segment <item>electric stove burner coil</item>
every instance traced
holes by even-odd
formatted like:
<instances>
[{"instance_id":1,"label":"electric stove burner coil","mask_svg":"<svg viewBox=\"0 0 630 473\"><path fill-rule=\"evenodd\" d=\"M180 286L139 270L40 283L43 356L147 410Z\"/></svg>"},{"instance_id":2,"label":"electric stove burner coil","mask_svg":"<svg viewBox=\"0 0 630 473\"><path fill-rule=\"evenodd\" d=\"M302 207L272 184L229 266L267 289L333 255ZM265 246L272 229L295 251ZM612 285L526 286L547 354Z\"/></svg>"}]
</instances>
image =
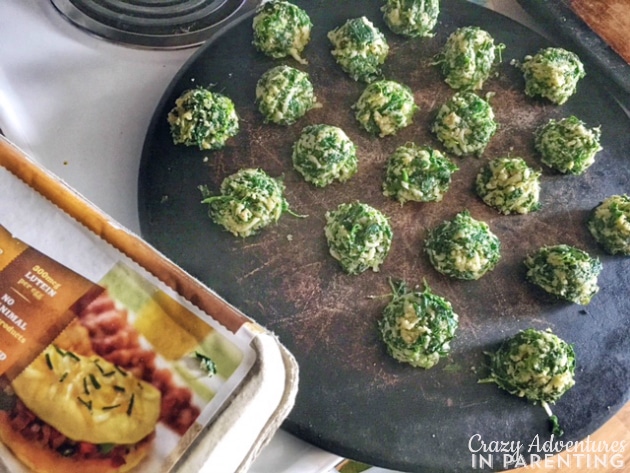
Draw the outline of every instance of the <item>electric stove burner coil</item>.
<instances>
[{"instance_id":1,"label":"electric stove burner coil","mask_svg":"<svg viewBox=\"0 0 630 473\"><path fill-rule=\"evenodd\" d=\"M261 0L51 0L54 6L69 20L75 25L96 35L117 42L142 47L160 49L171 49L188 47L200 44L230 19L253 9L259 4Z\"/></svg>"}]
</instances>

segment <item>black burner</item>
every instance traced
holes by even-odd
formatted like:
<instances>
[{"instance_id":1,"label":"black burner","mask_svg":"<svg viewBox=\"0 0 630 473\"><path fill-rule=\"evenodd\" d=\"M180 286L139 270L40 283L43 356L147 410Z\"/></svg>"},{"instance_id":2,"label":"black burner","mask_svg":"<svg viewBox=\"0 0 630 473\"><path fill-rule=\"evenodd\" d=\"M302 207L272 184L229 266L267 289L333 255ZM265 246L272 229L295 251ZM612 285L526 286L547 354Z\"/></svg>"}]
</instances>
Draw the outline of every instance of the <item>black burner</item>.
<instances>
[{"instance_id":1,"label":"black burner","mask_svg":"<svg viewBox=\"0 0 630 473\"><path fill-rule=\"evenodd\" d=\"M253 9L259 4L261 0L51 0L54 6L67 18L76 25L106 39L136 46L151 48L181 48L197 45L204 41L215 31L224 25L226 21Z\"/></svg>"}]
</instances>

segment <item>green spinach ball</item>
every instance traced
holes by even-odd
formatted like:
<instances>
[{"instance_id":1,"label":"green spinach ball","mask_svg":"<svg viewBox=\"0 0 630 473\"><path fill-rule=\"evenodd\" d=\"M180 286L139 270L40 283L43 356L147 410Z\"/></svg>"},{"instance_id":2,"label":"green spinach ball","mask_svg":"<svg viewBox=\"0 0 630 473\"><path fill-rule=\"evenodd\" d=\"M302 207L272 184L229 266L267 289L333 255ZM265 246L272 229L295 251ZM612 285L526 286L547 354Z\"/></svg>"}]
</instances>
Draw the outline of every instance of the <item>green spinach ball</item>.
<instances>
[{"instance_id":1,"label":"green spinach ball","mask_svg":"<svg viewBox=\"0 0 630 473\"><path fill-rule=\"evenodd\" d=\"M197 146L200 150L217 149L224 147L227 140L237 134L239 130L239 123L234 104L227 96L210 91L202 87L185 91L175 102L175 106L169 113L167 118L174 144L183 144L187 146Z\"/></svg>"},{"instance_id":2,"label":"green spinach ball","mask_svg":"<svg viewBox=\"0 0 630 473\"><path fill-rule=\"evenodd\" d=\"M446 221L430 231L425 242L425 250L432 264L437 271L448 276L465 280L477 280L496 266L500 259L500 241L485 222L479 221L471 217L469 212L465 210L456 215L454 219Z\"/></svg>"},{"instance_id":3,"label":"green spinach ball","mask_svg":"<svg viewBox=\"0 0 630 473\"><path fill-rule=\"evenodd\" d=\"M317 105L313 87L308 74L292 67L284 65L279 65L265 72L258 81L256 87L256 99L259 111L263 116L266 123L270 122L281 125L291 125Z\"/></svg>"},{"instance_id":4,"label":"green spinach ball","mask_svg":"<svg viewBox=\"0 0 630 473\"><path fill-rule=\"evenodd\" d=\"M489 103L471 91L461 91L454 94L452 98L440 107L431 128L439 140L448 151L458 156L464 156L473 154L479 156L483 153L490 140L495 133L498 126L494 118L494 113Z\"/></svg>"},{"instance_id":5,"label":"green spinach ball","mask_svg":"<svg viewBox=\"0 0 630 473\"><path fill-rule=\"evenodd\" d=\"M381 9L383 13L383 17L385 22L392 32L407 37L427 37L432 36L432 31L437 23L440 9L439 0L387 0Z\"/></svg>"},{"instance_id":6,"label":"green spinach ball","mask_svg":"<svg viewBox=\"0 0 630 473\"><path fill-rule=\"evenodd\" d=\"M343 25L329 32L327 36L334 48L330 51L340 66L354 81L371 82L381 77L381 66L385 61L389 52L389 47L385 37L379 29L369 20L365 17L348 19Z\"/></svg>"},{"instance_id":7,"label":"green spinach ball","mask_svg":"<svg viewBox=\"0 0 630 473\"><path fill-rule=\"evenodd\" d=\"M527 279L547 292L558 297L577 304L585 305L589 304L593 296L599 291L598 276L602 269L602 263L596 258L591 257L587 252L569 245L561 244L559 245L542 247L536 252L526 257L524 263L527 268Z\"/></svg>"},{"instance_id":8,"label":"green spinach ball","mask_svg":"<svg viewBox=\"0 0 630 473\"><path fill-rule=\"evenodd\" d=\"M554 403L571 388L575 385L574 375L576 364L574 348L549 330L543 331L529 328L504 341L494 353L489 353L491 375L487 378L479 381L483 383L495 383L502 389L513 395L525 398L534 403L540 402L553 422L553 434L562 435L557 417L552 414L548 403Z\"/></svg>"},{"instance_id":9,"label":"green spinach ball","mask_svg":"<svg viewBox=\"0 0 630 473\"><path fill-rule=\"evenodd\" d=\"M253 31L253 44L257 50L273 58L283 58L289 55L302 64L307 62L300 55L310 40L312 23L307 13L297 6L289 2L281 0L271 0L263 3L258 7L252 23Z\"/></svg>"},{"instance_id":10,"label":"green spinach ball","mask_svg":"<svg viewBox=\"0 0 630 473\"><path fill-rule=\"evenodd\" d=\"M483 166L476 178L475 187L477 193L486 204L496 209L503 214L525 214L539 209L540 179L541 172L532 170L522 158L509 158L505 157L493 159Z\"/></svg>"},{"instance_id":11,"label":"green spinach ball","mask_svg":"<svg viewBox=\"0 0 630 473\"><path fill-rule=\"evenodd\" d=\"M614 255L615 254L630 255L630 198L626 195L614 195L604 200L600 205L598 205L594 210L588 221L588 227L592 235L607 252Z\"/></svg>"},{"instance_id":12,"label":"green spinach ball","mask_svg":"<svg viewBox=\"0 0 630 473\"><path fill-rule=\"evenodd\" d=\"M303 176L306 181L311 183L318 187L324 187L335 181L343 182L349 179L357 172L358 164L355 145L341 128L334 126L321 124L307 126L303 129L299 138L293 145L292 159L294 168Z\"/></svg>"},{"instance_id":13,"label":"green spinach ball","mask_svg":"<svg viewBox=\"0 0 630 473\"><path fill-rule=\"evenodd\" d=\"M583 174L594 162L596 154L602 149L600 143L601 131L599 127L589 128L581 120L574 116L570 116L559 120L551 119L545 124L538 128L535 133L535 148L540 153L542 162L548 166L562 173L577 175Z\"/></svg>"},{"instance_id":14,"label":"green spinach ball","mask_svg":"<svg viewBox=\"0 0 630 473\"><path fill-rule=\"evenodd\" d=\"M199 186L203 196L202 203L207 204L209 208L208 213L212 220L223 227L234 235L243 238L256 234L262 229L278 221L282 213L288 210L289 206L283 194L285 185L279 180L271 177L262 170L247 168L239 171L225 178L220 187L220 195L212 195L206 186Z\"/></svg>"},{"instance_id":15,"label":"green spinach ball","mask_svg":"<svg viewBox=\"0 0 630 473\"><path fill-rule=\"evenodd\" d=\"M353 106L356 118L367 132L382 137L395 134L401 129L406 127L412 123L414 114L420 108L415 104L413 94L410 88L405 85L389 80L384 80L371 83L364 90L358 100Z\"/></svg>"},{"instance_id":16,"label":"green spinach ball","mask_svg":"<svg viewBox=\"0 0 630 473\"><path fill-rule=\"evenodd\" d=\"M496 64L501 61L501 51L506 47L502 44L495 45L494 39L487 31L475 26L466 26L458 29L449 36L441 52L438 56L437 61L448 85L455 89L477 90L482 88L485 80L489 78Z\"/></svg>"},{"instance_id":17,"label":"green spinach ball","mask_svg":"<svg viewBox=\"0 0 630 473\"><path fill-rule=\"evenodd\" d=\"M436 365L442 357L446 356L450 350L450 342L454 338L459 322L458 316L453 310L451 303L442 297L434 294L426 283L424 291L409 290L404 282L392 283L393 294L392 299L384 309L382 317L378 323L380 334L389 354L396 360L417 367L428 369Z\"/></svg>"},{"instance_id":18,"label":"green spinach ball","mask_svg":"<svg viewBox=\"0 0 630 473\"><path fill-rule=\"evenodd\" d=\"M325 215L326 220L325 233L331 255L338 260L345 272L352 275L357 275L369 269L377 272L390 250L393 234L389 221L380 211L364 203L352 203L340 204L334 211L328 211Z\"/></svg>"},{"instance_id":19,"label":"green spinach ball","mask_svg":"<svg viewBox=\"0 0 630 473\"><path fill-rule=\"evenodd\" d=\"M450 186L452 174L459 168L439 151L427 146L418 146L412 142L397 148L389 158L386 169L386 175L383 185L383 194L394 198L402 204L408 201L425 202L440 202Z\"/></svg>"},{"instance_id":20,"label":"green spinach ball","mask_svg":"<svg viewBox=\"0 0 630 473\"><path fill-rule=\"evenodd\" d=\"M579 80L586 75L583 64L575 53L556 47L550 47L541 50L533 56L527 55L522 63L512 62L522 70L525 83L525 94L531 97L539 96L545 98L558 105L564 104L576 91Z\"/></svg>"}]
</instances>

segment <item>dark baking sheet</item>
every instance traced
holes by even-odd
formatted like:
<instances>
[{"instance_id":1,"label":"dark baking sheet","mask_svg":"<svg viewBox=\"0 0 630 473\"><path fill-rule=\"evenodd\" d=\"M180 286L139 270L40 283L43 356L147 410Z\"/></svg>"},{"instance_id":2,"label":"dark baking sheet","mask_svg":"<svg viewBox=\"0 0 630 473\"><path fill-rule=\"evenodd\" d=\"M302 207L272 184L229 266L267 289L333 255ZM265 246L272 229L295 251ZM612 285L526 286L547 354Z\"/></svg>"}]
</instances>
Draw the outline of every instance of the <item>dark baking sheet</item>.
<instances>
[{"instance_id":1,"label":"dark baking sheet","mask_svg":"<svg viewBox=\"0 0 630 473\"><path fill-rule=\"evenodd\" d=\"M606 43L606 41L590 28L574 11L569 0L517 0L520 5L533 17L544 25L546 31L555 36L568 48L579 54L581 59L591 65L591 72L602 75L606 79L600 83L612 88L620 101L626 108L630 110L630 65Z\"/></svg>"},{"instance_id":2,"label":"dark baking sheet","mask_svg":"<svg viewBox=\"0 0 630 473\"><path fill-rule=\"evenodd\" d=\"M467 471L472 468L469 438L478 433L483 441L514 440L529 445L536 435L549 439L549 426L543 409L477 380L486 375L484 351L492 349L503 339L526 327L549 328L574 345L578 355L577 384L554 407L566 432L564 440L578 440L593 432L628 400L630 383L629 258L605 256L585 228L588 212L608 195L628 192L630 143L629 120L607 93L588 77L580 83L578 94L561 107L524 97L522 75L508 63L550 44L545 39L505 17L464 1L444 1L434 38L405 40L390 33L383 24L377 0L295 1L308 11L315 26L305 54L310 63L304 67L291 60L274 61L256 52L251 45L251 17L205 45L174 79L157 107L144 145L139 178L139 207L142 235L170 258L276 334L298 359L301 371L298 400L283 428L334 453L375 465L407 471ZM454 158L459 166L450 191L441 203L408 203L404 207L381 194L385 160L396 147L409 141L440 146L428 130L437 109L452 93L430 61L455 27L478 24L506 45L498 77L488 81L484 91L495 93L492 102L500 127L482 158ZM521 156L534 167L541 167L533 148L532 130L550 118L576 114L590 126L601 126L603 147L596 162L584 176L563 176L544 169L541 211L525 216L500 216L474 196L471 183L485 160L502 155ZM365 87L342 74L330 54L326 33L361 11L386 33L391 49L384 71L386 76L411 86L420 109L413 124L392 137L377 139L359 129L350 108ZM462 322L450 356L428 372L397 363L387 355L377 336L376 323L389 295L388 277L403 278L413 285L426 280L435 291L451 301ZM260 167L273 176L283 176L292 210L309 218L298 218L285 214L278 224L249 239L237 239L209 221L197 187L203 183L216 192L223 178L243 167ZM389 216L395 234L391 253L379 271L349 277L328 254L323 232L324 213L341 203L359 199L380 209ZM435 272L422 251L427 230L465 208L489 225L502 241L502 260L496 269L478 281L455 281ZM172 144L166 117L176 98L190 86L209 85L233 98L241 119L241 132L220 152L205 152ZM544 244L575 244L602 259L601 290L587 308L561 302L525 282L523 257ZM349 182L319 190L304 182L291 167L291 147L304 125L323 122L341 126L358 146L359 173ZM264 124L254 105L255 83L264 71L283 62L309 72L321 105L290 128ZM496 453L493 468L503 469L503 453Z\"/></svg>"}]
</instances>

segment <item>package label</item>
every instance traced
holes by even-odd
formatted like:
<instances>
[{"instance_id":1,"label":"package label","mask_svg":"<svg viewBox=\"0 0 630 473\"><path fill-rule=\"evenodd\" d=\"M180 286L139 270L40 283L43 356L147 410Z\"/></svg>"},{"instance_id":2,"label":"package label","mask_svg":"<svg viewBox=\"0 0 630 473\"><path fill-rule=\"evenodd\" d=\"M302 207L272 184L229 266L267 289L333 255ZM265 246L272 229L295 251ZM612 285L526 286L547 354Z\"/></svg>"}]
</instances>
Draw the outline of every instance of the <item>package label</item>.
<instances>
[{"instance_id":1,"label":"package label","mask_svg":"<svg viewBox=\"0 0 630 473\"><path fill-rule=\"evenodd\" d=\"M4 228L0 227L0 376L5 375L11 379L21 372L40 352L54 340L76 315L74 311L78 303L82 303L97 296L102 289L79 275L12 237Z\"/></svg>"},{"instance_id":2,"label":"package label","mask_svg":"<svg viewBox=\"0 0 630 473\"><path fill-rule=\"evenodd\" d=\"M75 463L90 459L138 473L169 471L243 380L253 363L255 355L244 341L233 340L224 328L144 273L122 261L107 260L97 281L91 281L14 236L0 225L0 441L16 456L3 458L15 473L27 472L32 464L54 464L58 471L70 471ZM21 448L27 442L31 447Z\"/></svg>"}]
</instances>

